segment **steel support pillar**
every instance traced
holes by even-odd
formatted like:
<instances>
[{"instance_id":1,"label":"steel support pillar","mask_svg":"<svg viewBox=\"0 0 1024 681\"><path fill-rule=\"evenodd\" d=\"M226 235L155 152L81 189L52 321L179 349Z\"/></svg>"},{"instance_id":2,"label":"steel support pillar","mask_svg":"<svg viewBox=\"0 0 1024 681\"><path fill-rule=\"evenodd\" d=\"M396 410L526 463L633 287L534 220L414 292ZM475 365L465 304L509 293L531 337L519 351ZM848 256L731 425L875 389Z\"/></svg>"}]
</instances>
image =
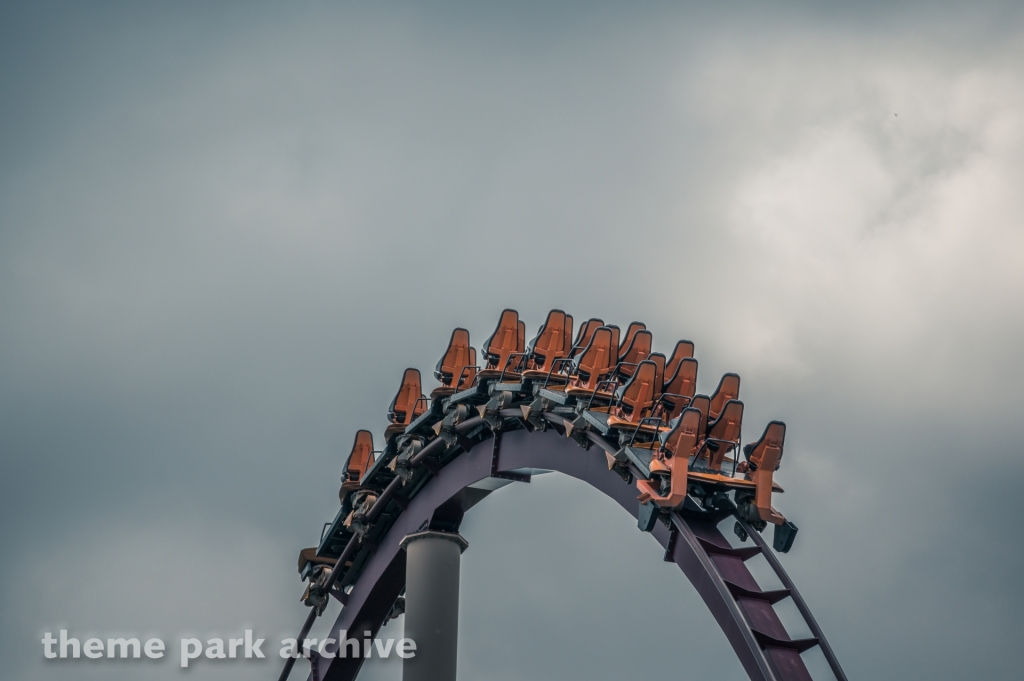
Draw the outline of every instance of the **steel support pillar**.
<instances>
[{"instance_id":1,"label":"steel support pillar","mask_svg":"<svg viewBox=\"0 0 1024 681\"><path fill-rule=\"evenodd\" d=\"M416 647L415 656L405 660L403 664L403 681L456 681L460 568L461 554L469 544L460 534L437 531L426 531L409 535L401 542L407 553L404 637L414 640Z\"/></svg>"}]
</instances>

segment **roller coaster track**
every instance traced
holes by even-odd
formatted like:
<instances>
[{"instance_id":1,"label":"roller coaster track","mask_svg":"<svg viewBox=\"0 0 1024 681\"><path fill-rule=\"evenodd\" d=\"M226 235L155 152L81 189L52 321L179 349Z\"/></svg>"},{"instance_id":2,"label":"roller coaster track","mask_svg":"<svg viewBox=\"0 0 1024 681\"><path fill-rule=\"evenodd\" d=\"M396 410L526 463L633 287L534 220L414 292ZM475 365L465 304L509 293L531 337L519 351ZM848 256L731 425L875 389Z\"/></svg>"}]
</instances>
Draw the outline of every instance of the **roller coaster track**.
<instances>
[{"instance_id":1,"label":"roller coaster track","mask_svg":"<svg viewBox=\"0 0 1024 681\"><path fill-rule=\"evenodd\" d=\"M615 500L633 516L638 516L637 488L632 481L643 474L634 464L610 470L608 456L620 449L617 442L591 430L573 432L572 421L557 413L545 412L527 418L527 409L503 408L458 422L445 433L431 432L425 444L409 461L410 476L403 479L389 470L383 457L365 474L364 480L377 481L377 498L366 514L366 530L344 533L342 524L347 511L343 509L322 540L318 554L337 556L334 570L321 588L344 605L328 636L338 639L341 632L378 632L391 614L405 586L406 554L400 546L404 537L430 527L441 516L460 515L500 486L529 481L532 472L557 471L583 481ZM650 532L665 550L664 561L676 563L695 588L721 628L750 679L758 681L800 681L812 678L800 654L818 645L836 679L847 679L807 605L759 532L739 514L737 524L754 544L732 547L717 525L737 509L699 509L684 505L664 510ZM356 678L363 661L360 657L325 657L310 649L311 681L348 681ZM793 600L812 637L793 640L773 606L787 597ZM764 556L784 588L763 591L744 563L755 556ZM306 638L321 609L312 607L297 640ZM289 657L279 679L287 679L295 660Z\"/></svg>"}]
</instances>

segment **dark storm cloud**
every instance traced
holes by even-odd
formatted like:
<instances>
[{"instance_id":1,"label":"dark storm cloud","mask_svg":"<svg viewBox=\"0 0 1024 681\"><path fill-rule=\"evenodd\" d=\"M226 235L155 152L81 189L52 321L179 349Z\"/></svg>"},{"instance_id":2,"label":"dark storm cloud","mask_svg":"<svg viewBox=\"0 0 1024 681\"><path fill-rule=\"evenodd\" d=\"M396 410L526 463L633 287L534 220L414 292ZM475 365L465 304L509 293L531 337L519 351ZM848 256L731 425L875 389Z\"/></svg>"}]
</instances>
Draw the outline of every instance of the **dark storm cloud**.
<instances>
[{"instance_id":1,"label":"dark storm cloud","mask_svg":"<svg viewBox=\"0 0 1024 681\"><path fill-rule=\"evenodd\" d=\"M177 5L165 9L5 6L0 44L0 529L0 647L16 679L65 678L70 668L43 664L37 640L45 629L221 636L253 624L274 641L295 631L302 617L293 557L336 511L337 474L355 428L383 429L385 408L406 365L429 371L456 324L481 342L504 306L517 307L533 331L551 306L616 322L644 319L662 350L680 336L696 340L702 391L731 369L742 374L748 440L772 417L790 424L779 505L802 527L796 550L785 558L852 678L1012 678L1019 665L1021 531L1014 517L1024 429L1019 420L1023 330L1024 36L1019 7L995 4L963 10L930 5L694 8L665 5L635 7L266 7ZM741 679L742 672L692 590L615 508L573 482L551 474L522 489L505 489L467 516L460 659L464 675L494 678L621 678L632 666L624 650L651 650L652 674ZM166 666L73 668L76 678L165 678ZM202 668L202 678L270 676L269 665ZM676 613L678 629L652 629L644 623L660 608ZM399 678L394 664L367 668L371 678Z\"/></svg>"}]
</instances>

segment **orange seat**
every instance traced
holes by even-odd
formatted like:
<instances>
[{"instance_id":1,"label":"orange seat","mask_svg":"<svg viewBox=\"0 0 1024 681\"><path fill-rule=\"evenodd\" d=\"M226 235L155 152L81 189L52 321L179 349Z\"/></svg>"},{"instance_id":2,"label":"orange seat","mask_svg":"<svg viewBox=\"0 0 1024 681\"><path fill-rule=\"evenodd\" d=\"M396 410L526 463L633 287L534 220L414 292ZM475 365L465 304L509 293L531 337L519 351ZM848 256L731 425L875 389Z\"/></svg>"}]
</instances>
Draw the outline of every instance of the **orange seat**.
<instances>
[{"instance_id":1,"label":"orange seat","mask_svg":"<svg viewBox=\"0 0 1024 681\"><path fill-rule=\"evenodd\" d=\"M730 400L725 405L719 416L712 422L708 424L707 441L707 447L710 453L709 468L713 470L721 470L721 465L726 455L735 449L739 449L739 441L741 430L744 403L737 400Z\"/></svg>"},{"instance_id":2,"label":"orange seat","mask_svg":"<svg viewBox=\"0 0 1024 681\"><path fill-rule=\"evenodd\" d=\"M679 456L686 462L695 452L702 437L700 432L702 415L698 409L686 408L672 424L670 429L659 434L660 449L672 456Z\"/></svg>"},{"instance_id":3,"label":"orange seat","mask_svg":"<svg viewBox=\"0 0 1024 681\"><path fill-rule=\"evenodd\" d=\"M665 374L670 380L676 373L679 365L682 360L686 358L692 358L694 354L694 342L687 340L679 340L676 345L667 363Z\"/></svg>"},{"instance_id":4,"label":"orange seat","mask_svg":"<svg viewBox=\"0 0 1024 681\"><path fill-rule=\"evenodd\" d=\"M564 327L564 333L563 346L566 350L566 355L567 357L572 347L573 316L566 314L566 319Z\"/></svg>"},{"instance_id":5,"label":"orange seat","mask_svg":"<svg viewBox=\"0 0 1024 681\"><path fill-rule=\"evenodd\" d=\"M569 352L569 357L572 358L585 350L589 344L596 330L604 325L604 321L596 318L591 318L582 324Z\"/></svg>"},{"instance_id":6,"label":"orange seat","mask_svg":"<svg viewBox=\"0 0 1024 681\"><path fill-rule=\"evenodd\" d=\"M630 379L615 391L616 405L612 408L608 425L612 425L614 420L621 419L633 424L639 424L654 405L657 375L657 363L650 361L641 361Z\"/></svg>"},{"instance_id":7,"label":"orange seat","mask_svg":"<svg viewBox=\"0 0 1024 681\"><path fill-rule=\"evenodd\" d=\"M426 398L422 395L420 373L417 369L409 368L404 371L402 383L395 397L389 406L388 415L389 420L395 425L406 426L426 410Z\"/></svg>"},{"instance_id":8,"label":"orange seat","mask_svg":"<svg viewBox=\"0 0 1024 681\"><path fill-rule=\"evenodd\" d=\"M372 433L366 430L359 430L356 434L351 452L343 468L342 486L339 495L343 503L346 494L350 491L358 488L361 479L373 464L374 459L373 455L374 451Z\"/></svg>"},{"instance_id":9,"label":"orange seat","mask_svg":"<svg viewBox=\"0 0 1024 681\"><path fill-rule=\"evenodd\" d=\"M662 402L664 406L664 420L669 421L676 418L689 403L695 392L698 366L697 360L690 358L683 358L677 363L675 372L670 374L666 368L668 378L663 388Z\"/></svg>"},{"instance_id":10,"label":"orange seat","mask_svg":"<svg viewBox=\"0 0 1024 681\"><path fill-rule=\"evenodd\" d=\"M475 349L470 346L470 338L468 330L461 328L456 328L453 332L447 349L444 355L438 362L435 368L434 375L442 384L441 388L433 392L440 394L456 392L470 387L475 379L476 367Z\"/></svg>"},{"instance_id":11,"label":"orange seat","mask_svg":"<svg viewBox=\"0 0 1024 681\"><path fill-rule=\"evenodd\" d=\"M488 371L488 375L521 371L524 362L522 358L510 360L511 355L523 354L525 345L525 323L519 320L517 311L510 309L504 309L496 329L484 344L482 348L483 358L486 363L484 371Z\"/></svg>"},{"instance_id":12,"label":"orange seat","mask_svg":"<svg viewBox=\"0 0 1024 681\"><path fill-rule=\"evenodd\" d=\"M610 345L611 353L611 364L613 368L617 363L620 345L620 328L615 325L606 325L606 328L610 329L612 333L612 337Z\"/></svg>"},{"instance_id":13,"label":"orange seat","mask_svg":"<svg viewBox=\"0 0 1024 681\"><path fill-rule=\"evenodd\" d=\"M771 498L773 486L773 474L780 466L784 444L786 425L780 421L771 421L758 441L744 446L743 451L749 466L748 475L756 484L755 506L761 520L779 525L785 522L785 518L771 507Z\"/></svg>"},{"instance_id":14,"label":"orange seat","mask_svg":"<svg viewBox=\"0 0 1024 681\"><path fill-rule=\"evenodd\" d=\"M573 376L569 387L589 391L596 390L598 383L609 373L613 370L612 357L612 330L607 327L601 327L595 330L586 348L574 359L572 368Z\"/></svg>"},{"instance_id":15,"label":"orange seat","mask_svg":"<svg viewBox=\"0 0 1024 681\"><path fill-rule=\"evenodd\" d=\"M652 333L644 329L633 330L633 326L640 323L634 322L630 327L631 335L627 332L625 346L618 358L619 365L617 369L618 376L625 379L633 375L637 364L644 360L650 355L652 348Z\"/></svg>"},{"instance_id":16,"label":"orange seat","mask_svg":"<svg viewBox=\"0 0 1024 681\"><path fill-rule=\"evenodd\" d=\"M618 361L628 361L625 356L635 336L639 331L646 330L646 326L645 323L633 321L627 328L626 335L622 342L623 349L618 356Z\"/></svg>"},{"instance_id":17,"label":"orange seat","mask_svg":"<svg viewBox=\"0 0 1024 681\"><path fill-rule=\"evenodd\" d=\"M687 495L688 463L689 458L696 449L699 438L701 415L699 411L687 408L682 411L679 418L673 425L672 429L659 435L660 447L652 460L651 471L668 469L670 477L668 494L663 494L658 480L651 481L638 478L636 484L640 493L639 499L643 504L652 501L660 507L674 508L682 504Z\"/></svg>"},{"instance_id":18,"label":"orange seat","mask_svg":"<svg viewBox=\"0 0 1024 681\"><path fill-rule=\"evenodd\" d=\"M659 400L663 393L663 388L665 373L666 358L664 354L660 353L651 353L645 360L654 362L657 368L655 379L655 390L654 397L655 401Z\"/></svg>"},{"instance_id":19,"label":"orange seat","mask_svg":"<svg viewBox=\"0 0 1024 681\"><path fill-rule=\"evenodd\" d=\"M695 395L690 401L688 407L699 411L701 415L700 426L698 432L702 442L706 434L710 404L710 398L705 395Z\"/></svg>"},{"instance_id":20,"label":"orange seat","mask_svg":"<svg viewBox=\"0 0 1024 681\"><path fill-rule=\"evenodd\" d=\"M572 317L561 310L554 309L549 312L546 321L541 327L536 337L530 341L527 350L529 357L527 364L527 374L531 373L545 375L551 368L555 360L567 357L569 353L572 330Z\"/></svg>"},{"instance_id":21,"label":"orange seat","mask_svg":"<svg viewBox=\"0 0 1024 681\"><path fill-rule=\"evenodd\" d=\"M713 393L708 414L710 420L717 419L725 406L725 404L731 400L737 400L739 396L740 378L736 373L725 373L721 379L716 391Z\"/></svg>"}]
</instances>

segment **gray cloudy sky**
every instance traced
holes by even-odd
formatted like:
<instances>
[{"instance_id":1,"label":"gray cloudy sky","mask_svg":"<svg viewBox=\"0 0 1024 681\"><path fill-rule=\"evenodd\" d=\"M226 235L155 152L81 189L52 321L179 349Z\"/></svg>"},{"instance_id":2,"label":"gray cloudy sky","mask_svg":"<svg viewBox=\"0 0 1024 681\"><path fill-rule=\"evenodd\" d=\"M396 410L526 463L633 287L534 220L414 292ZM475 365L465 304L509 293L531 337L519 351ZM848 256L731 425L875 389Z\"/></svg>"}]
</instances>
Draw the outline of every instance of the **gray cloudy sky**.
<instances>
[{"instance_id":1,"label":"gray cloudy sky","mask_svg":"<svg viewBox=\"0 0 1024 681\"><path fill-rule=\"evenodd\" d=\"M709 8L667 3L498 4L180 3L157 5L5 3L0 12L0 643L7 679L166 679L183 675L173 663L61 664L42 660L41 633L227 636L251 625L273 642L295 632L304 616L294 558L336 511L338 474L356 428L384 431L385 409L407 365L429 372L457 324L484 340L504 306L519 308L532 333L551 306L620 323L643 319L664 351L680 336L695 340L704 391L726 370L742 374L748 439L773 417L790 424L778 505L802 527L796 548L784 559L852 679L1017 679L1022 663L1024 532L1018 516L1024 435L1020 389L1024 373L1024 13L1019 3L972 3L969 9L920 2L895 5L750 3ZM651 677L742 679L742 670L689 584L611 502L574 481L552 475L498 493L466 517L460 660L463 677L499 680L626 677L643 650ZM275 678L277 659L259 664L200 664L186 675L196 679ZM372 664L365 678L399 679L398 665ZM669 612L679 628L651 630L654 613Z\"/></svg>"}]
</instances>

